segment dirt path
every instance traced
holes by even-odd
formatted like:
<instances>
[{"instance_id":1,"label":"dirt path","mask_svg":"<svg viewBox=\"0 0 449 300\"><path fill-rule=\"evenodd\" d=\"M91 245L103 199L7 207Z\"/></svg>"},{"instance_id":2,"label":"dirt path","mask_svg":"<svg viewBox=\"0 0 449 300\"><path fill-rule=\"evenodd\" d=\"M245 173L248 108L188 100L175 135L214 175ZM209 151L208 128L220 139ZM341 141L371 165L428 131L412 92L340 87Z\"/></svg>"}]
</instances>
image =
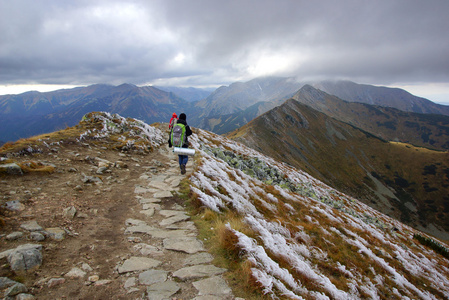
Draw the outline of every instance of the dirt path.
<instances>
[{"instance_id":1,"label":"dirt path","mask_svg":"<svg viewBox=\"0 0 449 300\"><path fill-rule=\"evenodd\" d=\"M161 153L165 160L170 162L165 170L152 176L141 175L134 191L136 198L142 206L136 218L127 219L125 232L128 240L133 240L135 244L132 256L124 261L118 268L118 272L127 278L125 282L125 287L130 294L142 295L142 289L146 290L147 299L212 299L233 299L231 290L221 276L226 270L211 265L212 256L205 252L201 241L196 238L197 231L178 198L170 196L172 192L177 192L180 181L185 177L180 172L176 156L162 148ZM187 177L192 171L192 161L187 168ZM154 258L154 261L147 261L148 257ZM152 268L147 268L147 263Z\"/></svg>"},{"instance_id":2,"label":"dirt path","mask_svg":"<svg viewBox=\"0 0 449 300\"><path fill-rule=\"evenodd\" d=\"M184 203L175 195L180 181L191 173L193 168L193 158L188 162L186 175L181 176L176 156L164 146L152 153L146 155L130 154L87 146L83 148L78 145L66 145L55 149L53 153L38 154L31 157L18 157L18 161L37 160L55 165L57 172L49 175L28 174L20 177L0 177L0 191L3 206L8 202L21 202L21 210L14 211L2 210L4 224L1 232L0 253L27 243L42 244L42 264L38 269L22 274L10 271L5 255L1 259L0 275L22 283L29 289L26 293L41 299L235 299L221 275L225 271L210 264L212 258L202 247L202 243L196 239L197 231L184 210ZM34 241L31 232L23 228L23 224L34 220L43 228L40 232L45 236L45 240ZM64 232L64 238L57 240L46 235L49 228L57 228ZM96 175L103 161L112 163L102 175ZM86 178L101 178L100 182L86 182ZM23 235L9 240L9 235L18 232ZM66 212L71 206L77 212L72 215Z\"/></svg>"}]
</instances>

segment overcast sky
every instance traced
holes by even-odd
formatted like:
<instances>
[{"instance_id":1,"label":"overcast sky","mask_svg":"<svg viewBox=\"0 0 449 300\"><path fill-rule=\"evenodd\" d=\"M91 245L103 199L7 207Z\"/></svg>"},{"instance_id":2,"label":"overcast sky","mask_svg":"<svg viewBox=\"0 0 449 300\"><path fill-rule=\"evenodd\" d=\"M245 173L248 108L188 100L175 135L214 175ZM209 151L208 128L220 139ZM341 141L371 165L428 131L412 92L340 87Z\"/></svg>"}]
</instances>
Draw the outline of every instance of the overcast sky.
<instances>
[{"instance_id":1,"label":"overcast sky","mask_svg":"<svg viewBox=\"0 0 449 300\"><path fill-rule=\"evenodd\" d=\"M402 87L419 96L425 96L434 101L449 101L449 0L441 0L230 0L177 0L146 1L82 0L72 1L50 0L0 0L0 86L11 86L30 84L54 86L130 83L138 85L219 86L267 75L294 76L302 80L317 79L347 79L360 83Z\"/></svg>"}]
</instances>

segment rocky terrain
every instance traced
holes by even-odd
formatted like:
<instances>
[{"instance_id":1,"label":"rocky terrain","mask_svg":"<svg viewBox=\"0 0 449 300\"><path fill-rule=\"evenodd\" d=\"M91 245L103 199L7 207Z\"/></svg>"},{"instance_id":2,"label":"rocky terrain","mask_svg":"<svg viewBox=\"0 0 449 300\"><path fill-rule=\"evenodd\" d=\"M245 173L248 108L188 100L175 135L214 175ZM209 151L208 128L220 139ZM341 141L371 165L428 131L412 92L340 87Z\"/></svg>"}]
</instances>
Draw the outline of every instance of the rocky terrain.
<instances>
[{"instance_id":1,"label":"rocky terrain","mask_svg":"<svg viewBox=\"0 0 449 300\"><path fill-rule=\"evenodd\" d=\"M17 175L9 175L5 173L22 173L21 168L14 169L11 162L0 180L0 191L2 203L2 226L0 243L1 273L0 285L6 299L95 299L234 299L231 289L221 275L227 270L211 264L213 257L205 251L202 241L197 239L197 231L185 209L184 200L179 196L180 182L193 171L193 162L188 164L186 176L181 176L175 155L164 145L160 145L149 151L119 151L111 149L107 144L96 144L85 140L71 143L66 139L56 143L53 135L47 138L47 147L34 151L30 148L17 152L3 153L3 157L17 165L40 164L43 170Z\"/></svg>"}]
</instances>

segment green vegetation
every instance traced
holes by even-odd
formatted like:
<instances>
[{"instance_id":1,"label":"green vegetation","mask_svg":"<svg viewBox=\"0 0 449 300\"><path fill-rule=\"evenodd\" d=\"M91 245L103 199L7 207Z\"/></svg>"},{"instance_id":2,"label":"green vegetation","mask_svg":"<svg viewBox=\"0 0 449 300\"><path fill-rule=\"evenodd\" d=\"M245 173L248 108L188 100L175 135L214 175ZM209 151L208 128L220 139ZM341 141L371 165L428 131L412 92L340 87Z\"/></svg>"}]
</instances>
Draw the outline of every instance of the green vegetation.
<instances>
[{"instance_id":1,"label":"green vegetation","mask_svg":"<svg viewBox=\"0 0 449 300\"><path fill-rule=\"evenodd\" d=\"M433 239L429 238L417 233L415 233L413 237L413 238L417 240L422 244L429 247L435 251L436 252L449 259L449 249Z\"/></svg>"}]
</instances>

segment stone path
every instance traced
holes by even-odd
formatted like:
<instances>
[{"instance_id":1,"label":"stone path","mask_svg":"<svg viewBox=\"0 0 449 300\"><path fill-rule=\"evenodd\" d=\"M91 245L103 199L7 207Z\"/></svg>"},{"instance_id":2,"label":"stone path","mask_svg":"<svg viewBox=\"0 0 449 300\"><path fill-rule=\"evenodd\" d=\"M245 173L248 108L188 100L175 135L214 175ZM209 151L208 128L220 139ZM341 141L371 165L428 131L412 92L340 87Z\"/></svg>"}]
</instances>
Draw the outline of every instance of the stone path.
<instances>
[{"instance_id":1,"label":"stone path","mask_svg":"<svg viewBox=\"0 0 449 300\"><path fill-rule=\"evenodd\" d=\"M141 205L141 209L134 218L127 219L124 229L124 234L132 246L132 254L117 265L117 270L123 280L124 286L131 298L138 299L193 299L200 300L235 299L231 290L221 275L227 270L211 264L213 257L205 251L202 243L197 237L197 229L191 221L181 205L167 201L168 197L172 197L172 191L177 191L181 180L192 172L192 160L187 164L187 175L181 175L177 161L177 156L166 149L160 149L161 153L166 157L169 167L162 171L155 174L148 172L141 174L140 181L134 191L136 199Z\"/></svg>"}]
</instances>

